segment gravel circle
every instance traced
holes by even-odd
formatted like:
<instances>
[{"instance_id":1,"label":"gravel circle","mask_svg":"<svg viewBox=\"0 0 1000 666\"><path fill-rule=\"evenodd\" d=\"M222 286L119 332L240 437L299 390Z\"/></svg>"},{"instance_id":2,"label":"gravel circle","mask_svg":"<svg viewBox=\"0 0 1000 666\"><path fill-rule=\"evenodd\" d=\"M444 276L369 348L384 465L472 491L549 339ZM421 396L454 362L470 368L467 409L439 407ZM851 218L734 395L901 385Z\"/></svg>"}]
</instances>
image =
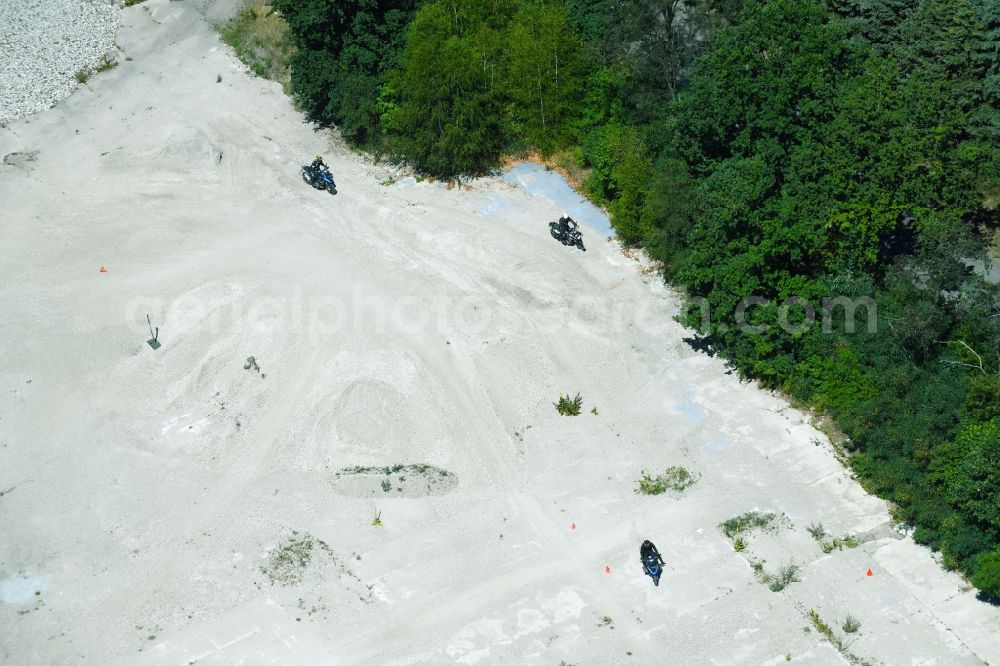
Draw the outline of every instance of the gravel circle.
<instances>
[{"instance_id":1,"label":"gravel circle","mask_svg":"<svg viewBox=\"0 0 1000 666\"><path fill-rule=\"evenodd\" d=\"M115 38L121 22L122 0L0 0L0 123L4 123L50 107L80 86L77 75L84 77L100 65L105 56L113 57Z\"/></svg>"}]
</instances>

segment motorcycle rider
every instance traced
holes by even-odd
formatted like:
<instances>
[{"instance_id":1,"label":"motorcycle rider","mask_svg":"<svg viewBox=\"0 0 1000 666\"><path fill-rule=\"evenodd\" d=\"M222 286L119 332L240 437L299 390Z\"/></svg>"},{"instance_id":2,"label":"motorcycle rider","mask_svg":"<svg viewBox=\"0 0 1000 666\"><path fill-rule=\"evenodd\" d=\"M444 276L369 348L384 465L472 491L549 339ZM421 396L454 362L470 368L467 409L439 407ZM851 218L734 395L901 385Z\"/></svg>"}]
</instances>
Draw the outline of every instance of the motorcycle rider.
<instances>
[{"instance_id":1,"label":"motorcycle rider","mask_svg":"<svg viewBox=\"0 0 1000 666\"><path fill-rule=\"evenodd\" d=\"M664 563L661 556L653 543L645 539L640 548L640 556L644 567L649 568L655 567L657 564L663 567Z\"/></svg>"},{"instance_id":2,"label":"motorcycle rider","mask_svg":"<svg viewBox=\"0 0 1000 666\"><path fill-rule=\"evenodd\" d=\"M564 234L571 234L577 230L578 224L563 211L563 215L558 219L559 231Z\"/></svg>"},{"instance_id":3,"label":"motorcycle rider","mask_svg":"<svg viewBox=\"0 0 1000 666\"><path fill-rule=\"evenodd\" d=\"M322 169L329 169L329 167L324 163L323 158L319 155L317 155L311 164L311 168L315 173L319 173Z\"/></svg>"}]
</instances>

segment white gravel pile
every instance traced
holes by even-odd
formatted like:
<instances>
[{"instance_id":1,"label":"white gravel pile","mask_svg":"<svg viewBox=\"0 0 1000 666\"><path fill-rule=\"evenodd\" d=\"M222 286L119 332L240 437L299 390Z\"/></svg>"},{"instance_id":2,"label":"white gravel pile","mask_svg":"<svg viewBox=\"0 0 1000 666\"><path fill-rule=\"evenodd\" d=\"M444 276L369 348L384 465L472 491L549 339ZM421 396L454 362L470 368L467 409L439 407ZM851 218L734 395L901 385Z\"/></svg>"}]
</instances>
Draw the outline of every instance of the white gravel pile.
<instances>
[{"instance_id":1,"label":"white gravel pile","mask_svg":"<svg viewBox=\"0 0 1000 666\"><path fill-rule=\"evenodd\" d=\"M76 78L77 72L85 72L99 66L103 56L113 51L120 22L121 0L0 0L0 122L6 122L49 107L72 92L79 84Z\"/></svg>"}]
</instances>

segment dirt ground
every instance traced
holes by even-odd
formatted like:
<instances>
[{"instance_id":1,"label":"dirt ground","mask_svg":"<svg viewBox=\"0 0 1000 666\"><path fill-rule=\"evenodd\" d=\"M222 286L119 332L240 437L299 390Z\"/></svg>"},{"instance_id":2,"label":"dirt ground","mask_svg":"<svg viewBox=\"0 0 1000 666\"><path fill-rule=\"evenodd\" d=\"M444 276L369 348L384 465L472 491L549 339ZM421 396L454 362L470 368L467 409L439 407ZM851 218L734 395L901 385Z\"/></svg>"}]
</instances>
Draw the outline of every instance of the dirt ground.
<instances>
[{"instance_id":1,"label":"dirt ground","mask_svg":"<svg viewBox=\"0 0 1000 666\"><path fill-rule=\"evenodd\" d=\"M7 664L567 664L1000 663L1000 609L976 600L974 592L892 525L884 502L865 494L806 416L684 343L691 334L672 320L679 298L605 236L585 226L586 253L556 244L546 229L561 207L497 178L455 188L414 180L356 154L304 122L277 85L248 75L211 27L232 5L150 0L125 10L119 67L99 75L56 107L0 129L0 311L0 662ZM654 475L682 466L697 480L687 489L650 496L635 493L643 469ZM319 152L330 162L340 191L333 197L303 184L298 167ZM667 563L658 588L639 569L641 540L653 539ZM552 402L577 391L584 399L580 416L559 416ZM719 525L750 511L765 525L725 530ZM848 614L860 622L858 631L844 631Z\"/></svg>"}]
</instances>

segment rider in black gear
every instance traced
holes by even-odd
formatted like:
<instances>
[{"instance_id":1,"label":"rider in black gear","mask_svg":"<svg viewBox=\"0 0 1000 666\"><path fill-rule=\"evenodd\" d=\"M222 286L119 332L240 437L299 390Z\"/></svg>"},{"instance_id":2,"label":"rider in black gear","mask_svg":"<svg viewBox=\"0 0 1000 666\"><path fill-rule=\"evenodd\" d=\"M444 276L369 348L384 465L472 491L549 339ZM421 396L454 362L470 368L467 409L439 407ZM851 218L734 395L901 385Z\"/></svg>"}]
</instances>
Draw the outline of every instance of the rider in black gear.
<instances>
[{"instance_id":1,"label":"rider in black gear","mask_svg":"<svg viewBox=\"0 0 1000 666\"><path fill-rule=\"evenodd\" d=\"M565 234L571 233L577 229L578 225L574 220L564 213L559 219L559 231Z\"/></svg>"},{"instance_id":2,"label":"rider in black gear","mask_svg":"<svg viewBox=\"0 0 1000 666\"><path fill-rule=\"evenodd\" d=\"M311 168L317 173L320 169L328 169L328 166L324 162L321 156L317 155L311 164Z\"/></svg>"},{"instance_id":3,"label":"rider in black gear","mask_svg":"<svg viewBox=\"0 0 1000 666\"><path fill-rule=\"evenodd\" d=\"M654 566L658 564L661 566L665 565L659 553L654 544L648 540L646 540L641 544L640 552L641 560L644 566Z\"/></svg>"}]
</instances>

